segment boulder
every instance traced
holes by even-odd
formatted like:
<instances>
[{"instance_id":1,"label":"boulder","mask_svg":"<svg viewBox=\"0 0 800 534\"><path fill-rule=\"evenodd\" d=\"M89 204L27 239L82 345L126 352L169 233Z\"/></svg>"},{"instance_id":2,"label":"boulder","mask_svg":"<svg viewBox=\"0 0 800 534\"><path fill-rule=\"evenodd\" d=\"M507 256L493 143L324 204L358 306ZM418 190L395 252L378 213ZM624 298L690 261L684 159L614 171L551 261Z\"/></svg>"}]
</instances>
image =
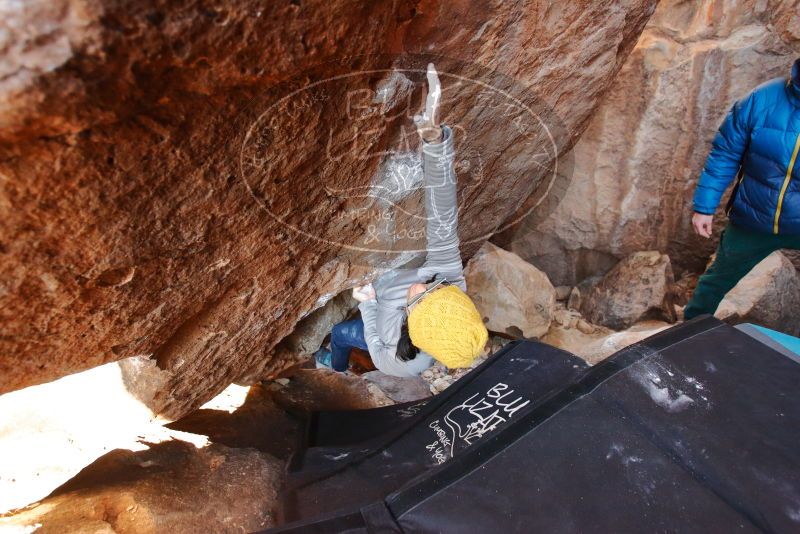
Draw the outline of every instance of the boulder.
<instances>
[{"instance_id":1,"label":"boulder","mask_svg":"<svg viewBox=\"0 0 800 534\"><path fill-rule=\"evenodd\" d=\"M578 287L573 287L570 293L569 297L567 301L567 308L575 310L580 310L582 301L582 296L580 291Z\"/></svg>"},{"instance_id":2,"label":"boulder","mask_svg":"<svg viewBox=\"0 0 800 534\"><path fill-rule=\"evenodd\" d=\"M191 436L162 427L165 421L157 419L148 407L129 391L126 369L132 368L151 369L155 367L147 358L132 357L122 361L109 363L44 384L29 387L0 396L0 457L15 460L0 462L0 514L10 509L21 507L45 497L94 461L114 449L140 450L147 447L141 442L154 444L180 437L185 441L191 440L200 447L208 441L203 435ZM154 376L151 381L141 380L140 391L159 386L160 382ZM141 371L140 377L152 375L146 371Z\"/></svg>"},{"instance_id":3,"label":"boulder","mask_svg":"<svg viewBox=\"0 0 800 534\"><path fill-rule=\"evenodd\" d=\"M668 253L677 271L701 271L709 254L716 248L716 241L695 237L690 226L692 194L715 133L731 104L768 79L788 76L792 62L800 53L800 34L796 1L776 0L661 0L636 46L574 150L574 176L559 206L543 219L534 219L499 243L546 272L554 284L574 285L587 276L605 273L620 258L640 250L660 250ZM720 209L716 237L725 221Z\"/></svg>"},{"instance_id":4,"label":"boulder","mask_svg":"<svg viewBox=\"0 0 800 534\"><path fill-rule=\"evenodd\" d=\"M169 375L147 404L173 419L192 411L241 377L270 377L297 363L298 354L274 349L302 319L333 295L420 256L421 195L414 184L420 156L409 116L419 111L427 61L436 60L444 90L442 117L460 136L458 170L462 253L467 260L534 190L546 197L555 178L554 163L579 137L653 11L658 0L458 2L435 0L423 2L318 0L283 2L244 0L234 3L33 0L0 4L4 26L0 72L0 304L4 334L0 340L0 394L126 357L147 354Z\"/></svg>"},{"instance_id":5,"label":"boulder","mask_svg":"<svg viewBox=\"0 0 800 534\"><path fill-rule=\"evenodd\" d=\"M202 532L233 533L260 531L275 525L279 490L283 475L283 463L253 449L232 449L218 444L200 448L179 440L152 445L145 451L114 450L103 456L48 497L24 510L0 517L0 530L15 532L37 532L43 534L79 533L156 534L167 532L178 534Z\"/></svg>"},{"instance_id":6,"label":"boulder","mask_svg":"<svg viewBox=\"0 0 800 534\"><path fill-rule=\"evenodd\" d=\"M490 331L529 338L538 337L546 333L550 325L555 304L555 290L546 275L514 254L487 242L467 264L465 271L467 290Z\"/></svg>"},{"instance_id":7,"label":"boulder","mask_svg":"<svg viewBox=\"0 0 800 534\"><path fill-rule=\"evenodd\" d=\"M671 300L667 299L674 281L669 257L656 251L648 251L634 253L618 263L598 284L593 287L582 304L583 315L591 322L619 330L625 329L642 320L671 314L670 310L665 310L665 306L671 306Z\"/></svg>"},{"instance_id":8,"label":"boulder","mask_svg":"<svg viewBox=\"0 0 800 534\"><path fill-rule=\"evenodd\" d=\"M800 274L786 256L781 251L776 251L762 261L729 292L720 304L715 314L718 318L737 323L750 322L796 336L800 335L800 318L797 313L800 308Z\"/></svg>"}]
</instances>

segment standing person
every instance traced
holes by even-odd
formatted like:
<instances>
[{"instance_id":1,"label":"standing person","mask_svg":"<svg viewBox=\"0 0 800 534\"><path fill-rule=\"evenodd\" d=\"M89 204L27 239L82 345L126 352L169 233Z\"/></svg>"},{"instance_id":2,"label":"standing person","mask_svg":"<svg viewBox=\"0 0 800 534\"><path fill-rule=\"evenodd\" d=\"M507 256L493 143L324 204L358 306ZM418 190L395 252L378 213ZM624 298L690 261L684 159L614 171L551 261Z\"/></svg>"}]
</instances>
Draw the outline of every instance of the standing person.
<instances>
[{"instance_id":1,"label":"standing person","mask_svg":"<svg viewBox=\"0 0 800 534\"><path fill-rule=\"evenodd\" d=\"M774 251L785 248L800 250L800 154L800 58L793 65L789 79L779 78L763 84L733 106L716 135L694 195L693 229L698 235L707 238L711 237L713 216L725 190L738 174L738 179L728 206L729 223L723 232L715 261L702 277L684 312L686 320L701 314L713 314L724 297L752 268Z\"/></svg>"},{"instance_id":2,"label":"standing person","mask_svg":"<svg viewBox=\"0 0 800 534\"><path fill-rule=\"evenodd\" d=\"M452 129L438 122L441 87L434 65L429 63L427 75L429 89L424 113L413 118L422 141L426 226L426 261L422 267L411 269L395 269L381 276L373 285L354 288L353 295L360 303L361 318L334 325L331 336L331 350L322 349L315 355L319 364L346 371L350 349L356 347L368 351L376 368L389 375L407 377L418 375L436 360L451 368L466 367L482 352L488 338L488 333L474 304L467 295L457 233L457 179L454 170L454 135Z\"/></svg>"}]
</instances>

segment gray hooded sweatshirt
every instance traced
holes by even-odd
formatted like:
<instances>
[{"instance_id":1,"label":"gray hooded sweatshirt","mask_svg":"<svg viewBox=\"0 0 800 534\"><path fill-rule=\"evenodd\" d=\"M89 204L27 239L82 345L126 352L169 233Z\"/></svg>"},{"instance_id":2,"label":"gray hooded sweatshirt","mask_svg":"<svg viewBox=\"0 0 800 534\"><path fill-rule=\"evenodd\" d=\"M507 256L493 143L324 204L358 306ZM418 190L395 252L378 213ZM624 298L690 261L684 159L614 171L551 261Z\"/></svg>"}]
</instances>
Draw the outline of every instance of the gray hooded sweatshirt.
<instances>
[{"instance_id":1,"label":"gray hooded sweatshirt","mask_svg":"<svg viewBox=\"0 0 800 534\"><path fill-rule=\"evenodd\" d=\"M457 179L454 170L454 142L452 129L442 125L443 139L438 143L423 143L423 162L427 249L426 260L422 267L410 269L395 269L384 274L373 283L376 298L359 304L364 327L364 332L370 355L377 369L386 374L401 377L409 377L418 375L432 364L432 357L421 351L414 360L403 362L396 357L396 350L404 317L408 289L413 284L426 282L435 276L438 280L442 278L466 291L457 230Z\"/></svg>"}]
</instances>

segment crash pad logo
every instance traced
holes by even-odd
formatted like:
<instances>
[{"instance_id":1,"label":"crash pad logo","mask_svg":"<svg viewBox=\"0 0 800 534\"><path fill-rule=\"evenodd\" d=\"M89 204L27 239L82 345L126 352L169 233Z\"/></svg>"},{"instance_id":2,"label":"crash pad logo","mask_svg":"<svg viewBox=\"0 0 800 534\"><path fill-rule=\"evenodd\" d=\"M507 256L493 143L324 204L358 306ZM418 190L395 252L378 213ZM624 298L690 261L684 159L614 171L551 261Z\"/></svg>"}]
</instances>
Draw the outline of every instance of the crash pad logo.
<instances>
[{"instance_id":1,"label":"crash pad logo","mask_svg":"<svg viewBox=\"0 0 800 534\"><path fill-rule=\"evenodd\" d=\"M568 158L559 153L569 136L557 117L527 87L508 77L475 64L439 57L405 55L357 57L317 66L259 96L240 151L240 173L256 204L283 227L346 253L388 253L399 254L425 252L427 229L449 232L457 219L462 244L482 240L534 213L541 219L556 206L559 192L565 190L572 171ZM447 210L425 209L425 189L446 186L424 182L419 136L411 118L424 108L426 65L434 61L441 84L441 123L453 129L455 144L455 179L458 186L458 207Z\"/></svg>"},{"instance_id":2,"label":"crash pad logo","mask_svg":"<svg viewBox=\"0 0 800 534\"><path fill-rule=\"evenodd\" d=\"M425 447L438 465L455 455L457 448L462 448L472 444L485 435L495 430L510 419L520 410L531 402L519 395L505 383L498 383L483 394L476 393L451 410L444 416L444 425L437 419L428 425L435 432L436 440Z\"/></svg>"}]
</instances>

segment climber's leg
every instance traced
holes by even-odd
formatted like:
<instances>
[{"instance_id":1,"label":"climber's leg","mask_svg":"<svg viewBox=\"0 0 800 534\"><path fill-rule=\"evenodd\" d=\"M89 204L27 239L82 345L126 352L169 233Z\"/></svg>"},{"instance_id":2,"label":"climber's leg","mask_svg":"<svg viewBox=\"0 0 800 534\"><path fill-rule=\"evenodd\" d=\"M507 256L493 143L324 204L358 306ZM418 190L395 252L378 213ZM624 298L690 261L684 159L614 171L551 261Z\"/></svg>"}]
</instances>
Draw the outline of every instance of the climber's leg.
<instances>
[{"instance_id":1,"label":"climber's leg","mask_svg":"<svg viewBox=\"0 0 800 534\"><path fill-rule=\"evenodd\" d=\"M795 239L753 232L729 224L723 232L715 261L701 277L690 301L685 308L683 317L687 320L702 314L713 314L724 297L750 270L775 250L794 244Z\"/></svg>"},{"instance_id":2,"label":"climber's leg","mask_svg":"<svg viewBox=\"0 0 800 534\"><path fill-rule=\"evenodd\" d=\"M336 324L332 329L331 336L332 368L337 371L347 371L350 352L352 348L356 348L367 351L368 349L364 334L364 324L360 318Z\"/></svg>"}]
</instances>

